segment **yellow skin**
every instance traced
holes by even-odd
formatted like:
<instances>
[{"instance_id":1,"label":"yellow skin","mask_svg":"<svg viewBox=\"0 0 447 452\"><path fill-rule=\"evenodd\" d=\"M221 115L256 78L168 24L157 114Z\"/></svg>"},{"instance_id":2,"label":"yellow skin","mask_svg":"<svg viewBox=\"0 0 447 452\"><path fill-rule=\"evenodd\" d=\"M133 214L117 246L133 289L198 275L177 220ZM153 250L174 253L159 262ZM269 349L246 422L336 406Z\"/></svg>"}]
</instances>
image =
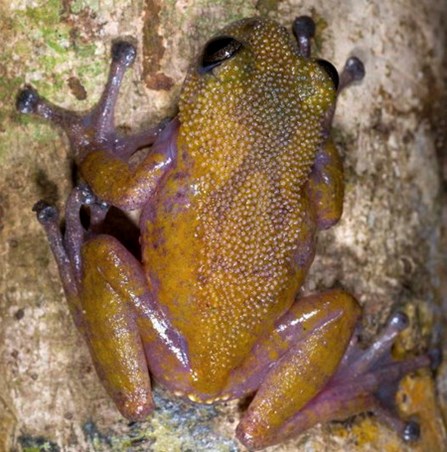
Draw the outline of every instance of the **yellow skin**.
<instances>
[{"instance_id":1,"label":"yellow skin","mask_svg":"<svg viewBox=\"0 0 447 452\"><path fill-rule=\"evenodd\" d=\"M178 364L167 350L163 358L174 362L159 364L160 370L149 367L159 382L195 401L211 402L245 394L231 376L250 356L250 351L265 333L272 343L279 340L273 326L292 305L313 258L319 215L332 224L338 220L342 207L342 173L339 158L330 140L324 123L335 107L336 87L324 69L311 59L300 57L287 31L272 21L253 19L235 23L218 34L230 36L244 45L232 58L204 75L193 65L185 81L179 103L177 153L174 165L144 208L141 223L142 260L150 292L186 345L187 364ZM303 311L299 307L294 318L309 317L302 329L324 324L302 344L310 361L308 368L296 370L292 379L286 370L273 378L280 380L283 390L269 396L269 404L274 398L282 408L280 412L262 402L259 408L270 429L276 428L315 395L336 369L350 339L359 311L353 298L338 290L317 298ZM122 203L123 191L139 178L136 172L104 151L89 153L80 166L82 175L99 197L119 207ZM98 295L98 288L117 279L123 265L105 264L96 238L83 248L84 272L82 303L91 307L87 317L93 328L103 323L104 314L94 306L110 304L110 293L106 288ZM316 155L319 150L331 158L326 173L332 177L329 184L310 179ZM111 344L107 351L101 338L90 342L101 368L114 349L135 348L133 344ZM109 386L114 384L119 369L114 358L112 367L105 377ZM109 278L92 277L98 265L112 273ZM290 342L274 347L277 358L290 348ZM150 158L160 164L167 158L153 150ZM145 324L143 336L150 334L151 326ZM300 351L288 364L294 368ZM133 294L136 288L130 287L124 291ZM290 400L284 405L284 395Z\"/></svg>"},{"instance_id":2,"label":"yellow skin","mask_svg":"<svg viewBox=\"0 0 447 452\"><path fill-rule=\"evenodd\" d=\"M296 58L288 33L273 22L245 21L224 29L220 34L231 36L245 45L233 58L204 76L193 67L185 80L179 105L180 128L177 143L178 154L176 166L160 193L155 196L152 216L142 224L143 263L159 280L158 300L168 310L174 327L182 333L188 343L191 371L189 386L213 399L226 384L230 372L244 360L261 334L272 329L274 321L290 307L312 261L316 223L313 202L305 191L317 149L324 144L323 116L335 103L335 87L325 72L314 62ZM172 200L181 191L187 199L186 206Z\"/></svg>"},{"instance_id":3,"label":"yellow skin","mask_svg":"<svg viewBox=\"0 0 447 452\"><path fill-rule=\"evenodd\" d=\"M125 210L142 207L140 222L141 263L114 237L96 233L102 220L99 207L90 202L92 215L91 231L85 232L79 222L80 190L75 189L67 204L67 232L63 241L47 218L38 217L45 226L61 272L63 283L76 323L87 338L98 373L123 415L130 419L143 419L153 409L149 373L162 385L195 401L210 403L257 393L238 428L238 438L253 449L276 443L320 421L343 418L371 406L370 395L349 396L341 401L330 394L328 382L335 373L349 344L360 310L355 300L342 290L333 290L295 301L314 256L316 232L335 224L341 215L343 198L343 174L340 159L328 133L338 91L326 67L303 53L284 28L268 19L254 18L237 22L223 29L206 47L201 60L190 69L181 93L178 116L156 138L145 141L154 146L137 168L126 163L132 151L118 149L116 134L108 145L104 138L110 127L106 105L120 82L112 77L124 73L125 65L115 51L109 82L102 99L84 123L40 99L35 100L34 112L66 127L83 177L97 198ZM30 107L25 101L18 107L26 113ZM227 54L214 55L223 46Z\"/></svg>"}]
</instances>

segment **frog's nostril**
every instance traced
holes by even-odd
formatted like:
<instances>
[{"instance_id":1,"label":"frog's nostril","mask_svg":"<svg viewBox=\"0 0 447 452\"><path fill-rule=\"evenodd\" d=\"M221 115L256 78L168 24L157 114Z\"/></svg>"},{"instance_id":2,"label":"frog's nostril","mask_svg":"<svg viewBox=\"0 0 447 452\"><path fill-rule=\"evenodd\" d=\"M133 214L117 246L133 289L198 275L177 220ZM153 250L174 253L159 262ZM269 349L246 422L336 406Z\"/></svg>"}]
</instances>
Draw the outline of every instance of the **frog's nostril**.
<instances>
[{"instance_id":1,"label":"frog's nostril","mask_svg":"<svg viewBox=\"0 0 447 452\"><path fill-rule=\"evenodd\" d=\"M126 41L117 41L113 43L111 52L113 61L119 63L123 64L127 67L133 64L136 56L136 49L134 45Z\"/></svg>"},{"instance_id":2,"label":"frog's nostril","mask_svg":"<svg viewBox=\"0 0 447 452\"><path fill-rule=\"evenodd\" d=\"M16 109L22 113L27 114L35 112L35 110L39 101L39 96L36 90L30 86L27 86L19 92L16 99Z\"/></svg>"}]
</instances>

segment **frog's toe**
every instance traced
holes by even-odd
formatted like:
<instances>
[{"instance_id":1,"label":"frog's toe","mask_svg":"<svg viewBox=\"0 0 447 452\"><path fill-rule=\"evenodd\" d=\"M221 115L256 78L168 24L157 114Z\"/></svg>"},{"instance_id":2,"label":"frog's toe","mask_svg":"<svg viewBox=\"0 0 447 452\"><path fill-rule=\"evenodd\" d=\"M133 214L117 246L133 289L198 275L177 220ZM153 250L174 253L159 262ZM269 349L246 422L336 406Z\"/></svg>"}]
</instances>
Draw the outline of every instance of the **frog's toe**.
<instances>
[{"instance_id":1,"label":"frog's toe","mask_svg":"<svg viewBox=\"0 0 447 452\"><path fill-rule=\"evenodd\" d=\"M402 435L403 439L407 442L411 442L416 441L420 438L420 424L414 421L410 421L408 422L407 422L403 430L403 434Z\"/></svg>"},{"instance_id":2,"label":"frog's toe","mask_svg":"<svg viewBox=\"0 0 447 452\"><path fill-rule=\"evenodd\" d=\"M350 74L352 81L359 81L363 79L365 75L365 67L363 62L358 58L354 56L349 58L348 59L345 64L343 71L345 71Z\"/></svg>"},{"instance_id":3,"label":"frog's toe","mask_svg":"<svg viewBox=\"0 0 447 452\"><path fill-rule=\"evenodd\" d=\"M401 360L392 357L391 349L398 334L409 326L409 320L406 314L402 312L396 312L390 319L386 327L374 343L365 350L360 349L357 344L352 343L349 348L340 368L324 390L326 394L321 397L325 400L336 400L340 404L350 406L352 412L371 411L392 428L406 441L416 441L419 437L419 425L415 420L405 421L400 419L395 400L400 381L404 376L421 368L435 367L439 360L439 353L434 350L426 354Z\"/></svg>"},{"instance_id":4,"label":"frog's toe","mask_svg":"<svg viewBox=\"0 0 447 452\"><path fill-rule=\"evenodd\" d=\"M79 193L79 201L81 205L86 205L88 206L96 204L100 205L100 201L99 200L92 191L90 187L88 185L84 184L80 184L76 189Z\"/></svg>"},{"instance_id":5,"label":"frog's toe","mask_svg":"<svg viewBox=\"0 0 447 452\"><path fill-rule=\"evenodd\" d=\"M344 89L354 83L360 81L364 78L366 73L364 63L357 57L353 56L353 57L348 58L342 71L340 77L340 83L338 87L338 94Z\"/></svg>"},{"instance_id":6,"label":"frog's toe","mask_svg":"<svg viewBox=\"0 0 447 452\"><path fill-rule=\"evenodd\" d=\"M310 43L311 39L314 37L316 29L315 23L311 17L307 16L299 16L293 21L292 29L297 41L299 53L302 57L309 58L311 54Z\"/></svg>"},{"instance_id":7,"label":"frog's toe","mask_svg":"<svg viewBox=\"0 0 447 452\"><path fill-rule=\"evenodd\" d=\"M35 203L32 209L36 214L38 220L41 224L45 225L45 224L58 222L58 211L55 206L49 204L43 200L39 200L39 201Z\"/></svg>"},{"instance_id":8,"label":"frog's toe","mask_svg":"<svg viewBox=\"0 0 447 452\"><path fill-rule=\"evenodd\" d=\"M113 61L122 64L126 67L132 65L135 60L137 52L135 46L131 43L127 41L122 40L118 40L113 43L111 52Z\"/></svg>"},{"instance_id":9,"label":"frog's toe","mask_svg":"<svg viewBox=\"0 0 447 452\"><path fill-rule=\"evenodd\" d=\"M31 86L27 85L24 89L20 90L17 96L16 101L16 108L20 113L26 114L35 113L39 102L40 98L37 91Z\"/></svg>"}]
</instances>

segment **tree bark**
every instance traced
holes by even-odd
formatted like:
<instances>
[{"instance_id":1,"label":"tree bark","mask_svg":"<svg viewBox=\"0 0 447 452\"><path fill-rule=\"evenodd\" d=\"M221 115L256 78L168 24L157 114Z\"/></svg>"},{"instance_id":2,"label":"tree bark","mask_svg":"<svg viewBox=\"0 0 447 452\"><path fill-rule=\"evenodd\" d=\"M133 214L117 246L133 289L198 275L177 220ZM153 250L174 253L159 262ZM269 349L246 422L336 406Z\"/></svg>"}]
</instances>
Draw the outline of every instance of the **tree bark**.
<instances>
[{"instance_id":1,"label":"tree bark","mask_svg":"<svg viewBox=\"0 0 447 452\"><path fill-rule=\"evenodd\" d=\"M0 35L2 39L0 66L0 256L0 450L18 450L33 447L48 450L151 450L158 451L245 450L234 438L234 429L242 411L237 403L208 407L188 404L156 388L157 411L146 423L130 424L122 419L97 379L85 344L69 316L53 258L31 207L41 197L62 206L72 185L66 137L40 121L21 116L14 111L15 93L26 83L31 83L47 98L68 108L88 109L98 97L106 75L111 41L120 36L133 36L138 44L139 57L127 75L118 106L117 121L127 129L136 131L175 113L176 101L187 67L205 41L224 25L236 19L258 14L269 15L289 28L295 15L309 14L318 22L314 53L341 68L348 56L354 54L364 60L367 74L362 83L346 91L338 102L334 133L344 159L346 183L344 214L340 224L320 235L317 256L304 289L311 291L340 284L356 296L364 308L362 339L368 344L395 308L403 309L410 315L411 327L398 341L396 353L423 352L430 345L441 341L447 308L447 247L442 172L445 165L445 88L447 3L434 0L357 1L329 0L220 0L216 1L110 0L0 1ZM406 449L394 433L366 414L347 422L318 426L273 450L282 451L304 448L333 451ZM399 394L400 408L410 416L416 412L422 424L423 437L414 450L443 450L447 441L441 417L446 416L447 368L442 364L435 382L427 370L405 379Z\"/></svg>"}]
</instances>

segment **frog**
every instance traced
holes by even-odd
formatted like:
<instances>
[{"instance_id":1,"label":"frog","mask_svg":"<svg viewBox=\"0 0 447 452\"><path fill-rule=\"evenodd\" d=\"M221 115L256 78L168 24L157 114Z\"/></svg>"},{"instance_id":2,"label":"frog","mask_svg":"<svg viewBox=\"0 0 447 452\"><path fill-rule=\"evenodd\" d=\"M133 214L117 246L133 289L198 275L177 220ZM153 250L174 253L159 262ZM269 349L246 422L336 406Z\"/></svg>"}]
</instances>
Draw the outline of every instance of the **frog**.
<instances>
[{"instance_id":1,"label":"frog","mask_svg":"<svg viewBox=\"0 0 447 452\"><path fill-rule=\"evenodd\" d=\"M210 39L189 69L182 88L175 117L135 134L124 134L115 126L114 111L123 78L136 59L136 46L128 40L113 41L108 79L99 102L90 110L81 114L52 104L27 84L16 97L19 112L34 115L64 129L82 181L72 189L65 206L65 230L61 229L58 209L42 200L33 206L54 255L74 323L86 339L98 376L122 415L132 421L144 421L155 408L152 392L153 382L194 403L209 404L244 398L252 398L236 429L236 437L251 450L259 450L294 437L318 423L345 419L361 412L373 412L409 442L419 438L419 423L398 417L393 399L402 376L432 364L428 354L397 361L390 352L396 337L409 323L405 313L396 311L372 346L360 347L357 331L362 308L353 296L340 287L313 294L301 294L301 288L314 258L318 232L334 226L342 216L344 187L342 159L332 137L331 126L339 93L365 76L364 64L356 57L349 57L340 75L331 63L311 56L311 42L315 34L315 22L308 16L299 16L293 22L292 33L272 19L255 17L232 22ZM126 213L139 211L139 247L134 252L105 228L112 207ZM81 221L81 211L88 210L88 221ZM131 157L146 149L136 162Z\"/></svg>"}]
</instances>

